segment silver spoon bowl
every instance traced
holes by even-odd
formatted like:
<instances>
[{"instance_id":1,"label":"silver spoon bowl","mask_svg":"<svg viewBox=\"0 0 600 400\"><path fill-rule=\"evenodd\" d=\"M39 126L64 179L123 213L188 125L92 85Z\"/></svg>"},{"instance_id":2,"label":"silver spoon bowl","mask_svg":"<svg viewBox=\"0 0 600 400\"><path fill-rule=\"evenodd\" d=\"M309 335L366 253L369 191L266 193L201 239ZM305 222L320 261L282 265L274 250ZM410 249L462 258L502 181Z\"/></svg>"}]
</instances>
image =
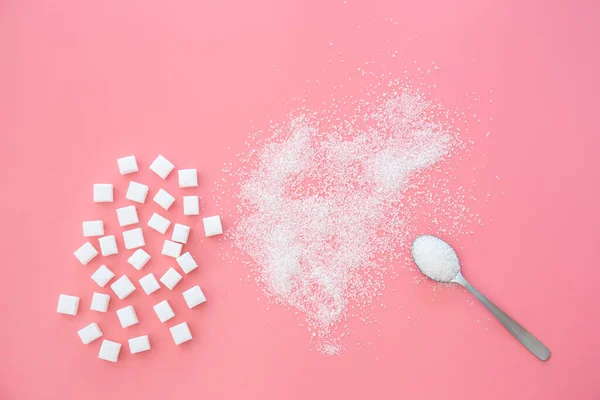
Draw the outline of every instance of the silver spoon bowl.
<instances>
[{"instance_id":1,"label":"silver spoon bowl","mask_svg":"<svg viewBox=\"0 0 600 400\"><path fill-rule=\"evenodd\" d=\"M461 274L457 256L452 247L442 240L433 236L425 235L419 237L413 242L412 251L413 258L419 269L424 274L429 278L439 282L454 283L461 285L469 292L475 296L504 326L515 338L540 360L545 361L549 359L551 353L549 349L529 332L489 300L469 283ZM415 245L418 241L424 239L432 240L435 239L440 242L436 244L436 249L443 255L447 255L450 251L456 259L456 264L451 263L448 267L452 271L440 271L440 267L435 269L436 275L432 272L430 256L426 263L423 259L423 255L416 251ZM439 272L451 272L445 274Z\"/></svg>"}]
</instances>

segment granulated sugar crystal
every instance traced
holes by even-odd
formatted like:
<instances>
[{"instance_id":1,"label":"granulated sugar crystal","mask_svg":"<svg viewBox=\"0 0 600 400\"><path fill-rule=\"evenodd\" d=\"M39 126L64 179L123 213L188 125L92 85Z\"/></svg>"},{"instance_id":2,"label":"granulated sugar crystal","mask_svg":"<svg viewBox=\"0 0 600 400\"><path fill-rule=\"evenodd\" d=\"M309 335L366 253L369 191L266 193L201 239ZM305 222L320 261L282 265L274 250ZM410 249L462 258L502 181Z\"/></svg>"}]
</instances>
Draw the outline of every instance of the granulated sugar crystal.
<instances>
[{"instance_id":1,"label":"granulated sugar crystal","mask_svg":"<svg viewBox=\"0 0 600 400\"><path fill-rule=\"evenodd\" d=\"M415 186L416 178L424 171L450 155L460 144L457 132L435 118L436 106L415 91L405 90L364 106L355 120L328 128L323 128L318 118L307 112L294 116L289 123L278 126L273 137L250 155L256 160L242 176L239 196L242 206L240 219L229 235L237 247L252 258L257 278L268 295L278 303L293 307L305 314L310 328L317 332L317 347L324 354L338 354L341 348L340 339L333 333L337 324L346 317L350 301L366 302L383 291L382 254L393 253L396 246L409 240L407 221L399 206L407 189Z\"/></svg>"},{"instance_id":2,"label":"granulated sugar crystal","mask_svg":"<svg viewBox=\"0 0 600 400\"><path fill-rule=\"evenodd\" d=\"M452 247L442 240L436 237L428 235L424 235L416 238L412 246L412 254L416 264L425 275L434 280L440 282L450 282L457 276L460 271L460 266L458 258Z\"/></svg>"}]
</instances>

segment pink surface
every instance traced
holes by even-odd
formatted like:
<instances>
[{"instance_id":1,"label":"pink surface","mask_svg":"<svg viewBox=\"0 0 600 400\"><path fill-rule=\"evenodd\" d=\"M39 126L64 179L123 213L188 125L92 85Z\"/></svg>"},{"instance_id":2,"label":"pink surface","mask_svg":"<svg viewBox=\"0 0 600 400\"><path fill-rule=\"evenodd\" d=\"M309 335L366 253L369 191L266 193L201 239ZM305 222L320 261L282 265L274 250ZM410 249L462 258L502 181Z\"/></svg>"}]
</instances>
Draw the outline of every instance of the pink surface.
<instances>
[{"instance_id":1,"label":"pink surface","mask_svg":"<svg viewBox=\"0 0 600 400\"><path fill-rule=\"evenodd\" d=\"M5 1L0 4L0 138L2 181L1 214L2 328L0 332L0 399L157 399L174 398L231 399L339 399L390 398L423 399L599 399L600 383L597 372L600 298L595 295L600 277L595 251L600 239L597 98L599 88L599 2L519 1L486 2L476 0L440 1L257 1L247 2L60 2ZM481 112L482 124L471 124L470 134L476 141L472 160L459 170L461 180L477 179L479 190L494 193L491 201L472 205L486 223L473 236L450 239L460 250L466 277L552 348L552 359L543 364L529 354L463 290L438 289L434 295L430 284L414 285L415 272L400 268L397 279L389 280L384 308L376 310L377 324L366 326L350 320L355 335L346 340L347 349L340 357L324 357L314 351L305 327L300 327L294 312L266 304L242 266L221 261L219 239L201 237L198 218L182 216L180 204L164 215L196 227L190 250L196 253L202 268L183 279L182 286L200 283L210 301L195 310L186 310L180 294L162 289L150 299L139 290L127 301L112 300L109 313L99 318L87 308L95 285L89 278L100 259L83 268L71 254L82 242L80 221L104 217L109 231L120 236L114 208L125 201L97 206L90 201L93 182L115 182L117 197L123 198L127 180L118 174L116 158L135 152L144 171L132 178L151 185L153 194L161 186L181 196L173 174L165 185L146 168L159 151L181 167L197 167L202 172L198 191L204 200L203 216L216 212L211 193L224 161L234 161L253 125L259 128L286 115L285 103L307 89L306 80L323 84L312 88L315 99L328 97L340 71L351 71L371 60L396 76L403 76L404 64L427 69L434 60L442 69L425 77L445 106ZM100 341L84 347L75 331L97 318L107 338L120 341L148 331L152 336L152 351L133 356L125 345L117 365L96 359ZM189 321L194 341L175 348L165 325L159 324L150 306L163 298L172 299L178 321ZM74 318L54 312L60 292L81 295L80 314ZM125 330L120 328L114 310L130 303L135 305L142 324ZM154 259L142 272L160 273L168 264L158 257L161 237L146 233ZM142 275L124 263L126 251L107 264L136 278ZM158 206L147 204L140 216L144 223ZM466 93L483 98L480 103L464 101ZM393 59L387 55L392 49L401 53Z\"/></svg>"}]
</instances>

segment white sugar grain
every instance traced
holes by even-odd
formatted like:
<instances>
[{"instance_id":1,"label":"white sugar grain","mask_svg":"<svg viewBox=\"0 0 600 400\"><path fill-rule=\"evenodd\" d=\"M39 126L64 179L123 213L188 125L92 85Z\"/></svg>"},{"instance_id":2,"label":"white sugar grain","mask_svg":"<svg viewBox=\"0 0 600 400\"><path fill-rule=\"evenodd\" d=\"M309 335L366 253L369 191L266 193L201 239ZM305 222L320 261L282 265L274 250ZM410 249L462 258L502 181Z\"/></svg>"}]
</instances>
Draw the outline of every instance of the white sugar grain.
<instances>
[{"instance_id":1,"label":"white sugar grain","mask_svg":"<svg viewBox=\"0 0 600 400\"><path fill-rule=\"evenodd\" d=\"M276 126L274 136L248 155L248 166L241 175L239 194L241 204L238 224L228 233L236 246L252 258L258 281L275 302L293 307L305 314L310 327L318 333L318 350L324 354L338 354L342 347L339 338L333 333L337 324L347 316L349 303L367 304L384 290L384 255L395 252L396 246L408 241L410 217L400 203L414 200L406 197L407 189L417 188L420 175L454 152L460 144L458 133L445 123L439 122L434 117L439 107L414 90L405 90L374 102L362 104L358 117L328 128L323 127L332 117L319 118L303 109L288 123Z\"/></svg>"},{"instance_id":2,"label":"white sugar grain","mask_svg":"<svg viewBox=\"0 0 600 400\"><path fill-rule=\"evenodd\" d=\"M436 281L443 282L449 282L456 277L460 270L460 266L458 258L452 247L442 240L434 236L426 235L417 237L412 246L412 254L416 264L423 273L430 278Z\"/></svg>"}]
</instances>

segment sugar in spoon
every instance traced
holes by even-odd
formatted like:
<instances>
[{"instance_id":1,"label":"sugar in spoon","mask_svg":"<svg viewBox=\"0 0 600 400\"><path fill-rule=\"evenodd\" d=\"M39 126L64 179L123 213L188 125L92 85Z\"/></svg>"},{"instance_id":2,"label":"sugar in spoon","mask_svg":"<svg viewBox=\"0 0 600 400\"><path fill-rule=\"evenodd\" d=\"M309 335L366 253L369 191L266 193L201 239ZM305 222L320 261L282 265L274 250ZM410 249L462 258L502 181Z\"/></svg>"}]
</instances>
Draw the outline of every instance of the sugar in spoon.
<instances>
[{"instance_id":1,"label":"sugar in spoon","mask_svg":"<svg viewBox=\"0 0 600 400\"><path fill-rule=\"evenodd\" d=\"M411 249L413 258L419 269L426 276L434 281L459 284L476 297L505 327L513 336L531 352L542 361L546 361L550 356L550 350L542 343L524 328L489 300L469 283L462 275L460 269L460 264L457 255L450 245L435 236L424 235L416 238Z\"/></svg>"}]
</instances>

